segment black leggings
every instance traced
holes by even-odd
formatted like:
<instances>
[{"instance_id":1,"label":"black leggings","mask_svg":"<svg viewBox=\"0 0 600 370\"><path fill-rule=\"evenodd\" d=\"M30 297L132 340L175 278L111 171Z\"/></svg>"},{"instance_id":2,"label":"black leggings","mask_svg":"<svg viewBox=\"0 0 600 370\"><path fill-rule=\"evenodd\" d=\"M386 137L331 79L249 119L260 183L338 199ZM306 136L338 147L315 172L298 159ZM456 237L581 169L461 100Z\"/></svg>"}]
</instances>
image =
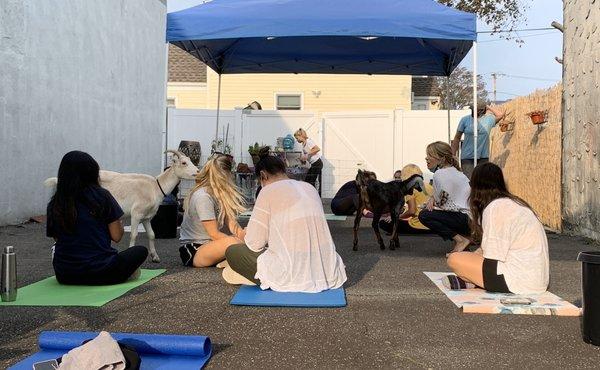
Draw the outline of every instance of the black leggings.
<instances>
[{"instance_id":1,"label":"black leggings","mask_svg":"<svg viewBox=\"0 0 600 370\"><path fill-rule=\"evenodd\" d=\"M399 220L397 227L397 234L432 234L431 230L425 229L419 229L411 227L408 221L403 220ZM380 220L379 224L379 228L383 230L387 233L392 233L393 226L392 221Z\"/></svg>"},{"instance_id":2,"label":"black leggings","mask_svg":"<svg viewBox=\"0 0 600 370\"><path fill-rule=\"evenodd\" d=\"M464 213L458 212L435 210L430 211L426 210L422 210L418 217L421 223L435 233L441 236L445 240L450 240L458 234L463 236L467 236L470 234L469 221L469 216Z\"/></svg>"},{"instance_id":3,"label":"black leggings","mask_svg":"<svg viewBox=\"0 0 600 370\"><path fill-rule=\"evenodd\" d=\"M319 195L321 195L322 180L321 176L322 176L323 163L321 159L318 159L318 160L311 164L311 166L308 171L305 178L305 182L309 182L312 186L316 186L315 185L317 178L319 179L319 186L317 190L318 190Z\"/></svg>"},{"instance_id":4,"label":"black leggings","mask_svg":"<svg viewBox=\"0 0 600 370\"><path fill-rule=\"evenodd\" d=\"M359 198L358 194L352 194L354 195L349 195L345 197L334 197L331 202L331 210L334 215L343 216L350 216L354 214L358 208L359 204Z\"/></svg>"},{"instance_id":5,"label":"black leggings","mask_svg":"<svg viewBox=\"0 0 600 370\"><path fill-rule=\"evenodd\" d=\"M75 274L64 273L55 270L56 278L60 284L71 285L109 285L118 284L124 282L141 266L148 256L148 251L146 247L140 246L133 246L123 251L118 253L113 263L104 269L95 273Z\"/></svg>"}]
</instances>

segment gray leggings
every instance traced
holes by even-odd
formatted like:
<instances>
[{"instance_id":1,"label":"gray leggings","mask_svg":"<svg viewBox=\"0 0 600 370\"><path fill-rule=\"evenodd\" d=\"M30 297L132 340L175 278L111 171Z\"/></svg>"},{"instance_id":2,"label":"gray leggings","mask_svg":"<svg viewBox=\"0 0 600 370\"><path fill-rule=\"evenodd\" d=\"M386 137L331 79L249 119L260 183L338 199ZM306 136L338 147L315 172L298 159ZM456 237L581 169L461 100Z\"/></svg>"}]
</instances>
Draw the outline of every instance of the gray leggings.
<instances>
[{"instance_id":1,"label":"gray leggings","mask_svg":"<svg viewBox=\"0 0 600 370\"><path fill-rule=\"evenodd\" d=\"M257 270L257 258L263 252L255 252L251 250L244 244L237 244L231 246L227 249L225 254L228 264L234 271L260 286L260 281L255 277Z\"/></svg>"}]
</instances>

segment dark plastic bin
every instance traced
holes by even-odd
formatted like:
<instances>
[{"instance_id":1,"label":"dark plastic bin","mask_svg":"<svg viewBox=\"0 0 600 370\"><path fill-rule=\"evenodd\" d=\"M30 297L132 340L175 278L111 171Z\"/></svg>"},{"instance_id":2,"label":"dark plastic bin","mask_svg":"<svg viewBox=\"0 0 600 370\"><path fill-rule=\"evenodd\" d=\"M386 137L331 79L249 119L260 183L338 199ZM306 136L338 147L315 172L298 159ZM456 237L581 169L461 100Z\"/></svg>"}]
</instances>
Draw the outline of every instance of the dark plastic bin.
<instances>
[{"instance_id":1,"label":"dark plastic bin","mask_svg":"<svg viewBox=\"0 0 600 370\"><path fill-rule=\"evenodd\" d=\"M177 237L178 209L178 203L164 203L159 206L157 213L151 221L151 225L157 239L171 239Z\"/></svg>"},{"instance_id":2,"label":"dark plastic bin","mask_svg":"<svg viewBox=\"0 0 600 370\"><path fill-rule=\"evenodd\" d=\"M583 341L600 347L600 251L593 251L589 252L580 252L576 260L582 262L582 304L583 308L582 329Z\"/></svg>"}]
</instances>

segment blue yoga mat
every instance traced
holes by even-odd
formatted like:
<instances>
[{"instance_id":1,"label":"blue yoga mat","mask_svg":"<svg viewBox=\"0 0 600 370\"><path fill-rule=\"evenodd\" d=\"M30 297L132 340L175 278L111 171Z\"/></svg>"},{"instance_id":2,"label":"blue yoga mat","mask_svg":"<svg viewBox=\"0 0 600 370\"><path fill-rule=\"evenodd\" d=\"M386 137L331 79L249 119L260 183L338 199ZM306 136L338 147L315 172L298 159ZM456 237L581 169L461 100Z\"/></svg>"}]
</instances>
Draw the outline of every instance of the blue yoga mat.
<instances>
[{"instance_id":1,"label":"blue yoga mat","mask_svg":"<svg viewBox=\"0 0 600 370\"><path fill-rule=\"evenodd\" d=\"M202 368L211 356L212 350L210 338L203 336L117 333L110 333L114 339L132 347L137 351L141 358L141 369L148 370L179 369L183 370L192 369L196 370ZM77 332L45 331L39 335L39 343L40 351L12 366L8 370L31 370L34 363L41 361L59 358L70 350L81 345L83 341L94 338L100 333L90 332Z\"/></svg>"},{"instance_id":2,"label":"blue yoga mat","mask_svg":"<svg viewBox=\"0 0 600 370\"><path fill-rule=\"evenodd\" d=\"M256 286L241 286L230 302L231 305L252 306L294 307L343 307L347 306L344 288L340 288L328 290L317 293L276 292L272 290L263 290Z\"/></svg>"}]
</instances>

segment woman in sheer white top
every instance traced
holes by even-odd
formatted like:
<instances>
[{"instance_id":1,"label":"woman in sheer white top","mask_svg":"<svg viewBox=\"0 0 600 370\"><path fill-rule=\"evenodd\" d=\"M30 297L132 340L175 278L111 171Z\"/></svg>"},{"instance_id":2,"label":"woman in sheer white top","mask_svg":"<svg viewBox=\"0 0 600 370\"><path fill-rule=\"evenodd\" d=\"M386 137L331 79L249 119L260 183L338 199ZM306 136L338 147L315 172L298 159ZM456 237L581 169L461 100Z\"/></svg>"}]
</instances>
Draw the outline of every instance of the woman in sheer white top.
<instances>
[{"instance_id":1,"label":"woman in sheer white top","mask_svg":"<svg viewBox=\"0 0 600 370\"><path fill-rule=\"evenodd\" d=\"M264 155L256 166L255 171L261 182L262 189L257 199L245 233L244 244L233 245L226 250L226 257L231 269L263 288L278 291L305 292L317 292L341 287L347 278L343 261L336 251L325 217L320 197L314 187L307 183L289 179L286 174L284 163L277 157Z\"/></svg>"}]
</instances>

